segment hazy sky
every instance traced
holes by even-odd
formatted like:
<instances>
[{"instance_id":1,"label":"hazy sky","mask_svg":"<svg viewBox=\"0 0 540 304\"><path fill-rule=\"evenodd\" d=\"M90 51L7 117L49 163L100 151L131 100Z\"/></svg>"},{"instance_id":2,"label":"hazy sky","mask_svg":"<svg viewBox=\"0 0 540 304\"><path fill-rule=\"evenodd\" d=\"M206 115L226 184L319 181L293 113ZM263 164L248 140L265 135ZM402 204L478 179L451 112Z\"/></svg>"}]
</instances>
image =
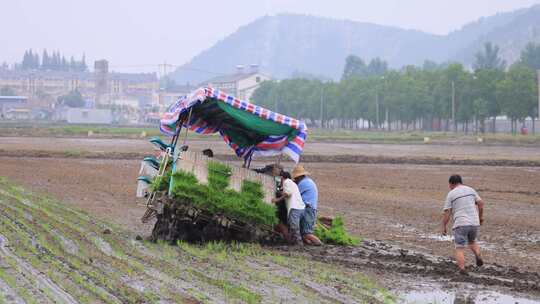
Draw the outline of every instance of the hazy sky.
<instances>
[{"instance_id":1,"label":"hazy sky","mask_svg":"<svg viewBox=\"0 0 540 304\"><path fill-rule=\"evenodd\" d=\"M529 6L540 2L540 0L423 0L294 0L224 0L220 1L200 0L190 1L152 0L0 0L0 62L6 61L10 63L20 60L25 49L32 48L41 54L42 49L59 50L68 56L80 57L84 51L90 64L94 59L107 58L114 70L134 71L138 70L157 71L156 64L164 61L175 64L183 64L195 55L236 30L240 26L266 14L272 15L285 12L307 14L396 26L440 34L445 34L481 17Z\"/></svg>"}]
</instances>

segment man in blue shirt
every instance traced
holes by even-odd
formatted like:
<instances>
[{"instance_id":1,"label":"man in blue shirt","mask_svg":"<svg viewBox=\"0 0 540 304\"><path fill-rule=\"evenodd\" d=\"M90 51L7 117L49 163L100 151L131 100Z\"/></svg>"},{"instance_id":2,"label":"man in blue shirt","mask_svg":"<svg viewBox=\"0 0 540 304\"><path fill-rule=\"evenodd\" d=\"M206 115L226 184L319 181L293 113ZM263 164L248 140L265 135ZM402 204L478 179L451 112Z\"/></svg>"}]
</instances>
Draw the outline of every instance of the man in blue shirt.
<instances>
[{"instance_id":1,"label":"man in blue shirt","mask_svg":"<svg viewBox=\"0 0 540 304\"><path fill-rule=\"evenodd\" d=\"M314 234L314 228L317 218L318 190L316 185L312 179L308 176L309 174L302 165L298 165L293 169L292 176L294 180L298 185L302 199L305 205L305 209L300 220L300 225L303 241L309 245L321 245L322 243Z\"/></svg>"}]
</instances>

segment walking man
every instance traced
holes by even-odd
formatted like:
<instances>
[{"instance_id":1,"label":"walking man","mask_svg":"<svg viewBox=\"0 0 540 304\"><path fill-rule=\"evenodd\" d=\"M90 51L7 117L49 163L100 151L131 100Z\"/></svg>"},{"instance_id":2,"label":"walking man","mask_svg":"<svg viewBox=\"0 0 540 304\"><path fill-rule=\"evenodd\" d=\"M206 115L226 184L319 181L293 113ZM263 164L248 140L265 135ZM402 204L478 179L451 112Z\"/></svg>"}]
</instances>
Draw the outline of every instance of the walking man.
<instances>
[{"instance_id":1,"label":"walking man","mask_svg":"<svg viewBox=\"0 0 540 304\"><path fill-rule=\"evenodd\" d=\"M484 264L480 254L480 249L476 241L478 233L479 227L483 222L483 209L484 203L481 198L473 188L462 184L462 179L460 175L452 175L449 179L449 187L451 190L448 194L444 205L444 209L442 225L442 231L443 235L447 235L447 225L452 214L453 218L453 230L455 246L455 256L460 272L465 273L465 263L464 250L467 245L474 254L476 258L476 265L480 267Z\"/></svg>"},{"instance_id":2,"label":"walking man","mask_svg":"<svg viewBox=\"0 0 540 304\"><path fill-rule=\"evenodd\" d=\"M314 227L317 220L318 190L314 181L308 176L309 174L302 165L298 165L293 169L292 176L294 180L298 185L303 201L306 206L301 219L300 225L304 242L309 245L313 245L318 246L323 244L314 234Z\"/></svg>"}]
</instances>

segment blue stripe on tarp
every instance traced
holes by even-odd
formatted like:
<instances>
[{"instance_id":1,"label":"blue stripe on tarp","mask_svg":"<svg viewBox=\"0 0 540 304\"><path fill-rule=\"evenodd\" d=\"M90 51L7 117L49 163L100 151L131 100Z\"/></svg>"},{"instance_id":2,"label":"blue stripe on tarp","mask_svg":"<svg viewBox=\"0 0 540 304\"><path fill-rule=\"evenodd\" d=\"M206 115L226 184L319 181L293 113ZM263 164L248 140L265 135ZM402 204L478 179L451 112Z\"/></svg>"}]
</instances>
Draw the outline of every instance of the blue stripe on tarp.
<instances>
[{"instance_id":1,"label":"blue stripe on tarp","mask_svg":"<svg viewBox=\"0 0 540 304\"><path fill-rule=\"evenodd\" d=\"M291 142L290 142L285 146L290 149L295 153L299 155L301 154L301 150L299 149L297 145Z\"/></svg>"},{"instance_id":2,"label":"blue stripe on tarp","mask_svg":"<svg viewBox=\"0 0 540 304\"><path fill-rule=\"evenodd\" d=\"M287 137L285 136L269 136L262 142L265 143L263 142L271 143L276 142L282 140L283 140L284 137Z\"/></svg>"}]
</instances>

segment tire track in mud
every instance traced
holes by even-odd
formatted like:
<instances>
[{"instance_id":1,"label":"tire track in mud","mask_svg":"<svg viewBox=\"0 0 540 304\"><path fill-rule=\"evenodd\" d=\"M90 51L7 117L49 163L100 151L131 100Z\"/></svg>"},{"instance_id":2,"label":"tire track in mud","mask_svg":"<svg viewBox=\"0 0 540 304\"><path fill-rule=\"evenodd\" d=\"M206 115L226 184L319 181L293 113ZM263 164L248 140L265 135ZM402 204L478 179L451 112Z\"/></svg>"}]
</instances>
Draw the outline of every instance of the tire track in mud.
<instances>
[{"instance_id":1,"label":"tire track in mud","mask_svg":"<svg viewBox=\"0 0 540 304\"><path fill-rule=\"evenodd\" d=\"M507 287L516 291L536 294L540 294L540 274L533 272L521 272L513 267L506 267L496 264L486 264L480 268L476 267L468 267L468 276L457 273L457 267L451 259L424 254L410 250L406 250L377 241L365 241L359 247L343 247L327 245L320 247L307 247L297 252L293 252L284 247L278 247L279 251L291 255L299 255L322 262L338 264L349 268L360 269L367 267L375 269L411 275L427 276L437 279L453 282L463 282L478 285Z\"/></svg>"},{"instance_id":2,"label":"tire track in mud","mask_svg":"<svg viewBox=\"0 0 540 304\"><path fill-rule=\"evenodd\" d=\"M60 303L77 304L78 302L69 294L53 282L45 275L41 272L37 270L18 257L9 250L7 248L9 245L7 238L0 234L0 257L5 258L10 258L16 261L18 266L24 271L32 276L36 281L38 289L42 289L46 288L54 297L57 302Z\"/></svg>"}]
</instances>

